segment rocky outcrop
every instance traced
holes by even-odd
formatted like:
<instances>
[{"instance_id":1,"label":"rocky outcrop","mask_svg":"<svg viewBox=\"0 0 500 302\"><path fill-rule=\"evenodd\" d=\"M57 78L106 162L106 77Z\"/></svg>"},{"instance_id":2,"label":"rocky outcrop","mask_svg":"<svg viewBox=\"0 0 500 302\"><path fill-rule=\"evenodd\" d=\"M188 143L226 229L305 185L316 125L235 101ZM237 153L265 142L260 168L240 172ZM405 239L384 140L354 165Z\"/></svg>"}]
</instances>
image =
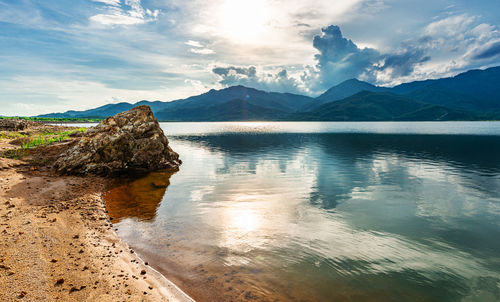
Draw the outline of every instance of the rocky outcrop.
<instances>
[{"instance_id":1,"label":"rocky outcrop","mask_svg":"<svg viewBox=\"0 0 500 302\"><path fill-rule=\"evenodd\" d=\"M16 131L23 130L29 127L32 123L28 121L20 119L0 119L0 130L12 131Z\"/></svg>"},{"instance_id":2,"label":"rocky outcrop","mask_svg":"<svg viewBox=\"0 0 500 302\"><path fill-rule=\"evenodd\" d=\"M181 163L178 154L169 147L167 139L149 106L140 106L108 118L97 125L85 131L80 139L75 142L70 148L61 154L54 165L55 170L64 174L78 174L83 175L87 174L110 175L122 174L129 172L143 172L168 169L176 169Z\"/></svg>"}]
</instances>

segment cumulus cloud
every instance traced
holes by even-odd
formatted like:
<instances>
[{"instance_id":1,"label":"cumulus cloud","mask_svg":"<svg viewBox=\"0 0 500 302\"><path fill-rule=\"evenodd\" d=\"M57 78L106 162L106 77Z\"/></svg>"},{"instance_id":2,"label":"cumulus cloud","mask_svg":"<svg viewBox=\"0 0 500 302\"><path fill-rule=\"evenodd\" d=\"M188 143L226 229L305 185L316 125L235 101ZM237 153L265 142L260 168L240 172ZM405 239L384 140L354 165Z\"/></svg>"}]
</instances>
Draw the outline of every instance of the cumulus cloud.
<instances>
[{"instance_id":1,"label":"cumulus cloud","mask_svg":"<svg viewBox=\"0 0 500 302\"><path fill-rule=\"evenodd\" d=\"M326 89L344 80L351 78L356 78L380 85L395 85L403 82L448 76L473 68L495 65L500 57L500 33L496 27L492 25L478 22L480 18L465 14L448 16L434 21L425 26L416 37L403 41L398 48L383 53L373 48L360 48L350 39L343 37L339 27L332 25L322 29L321 34L314 37L313 46L320 52L314 57L317 61L315 68L319 75L319 85L316 89Z\"/></svg>"},{"instance_id":2,"label":"cumulus cloud","mask_svg":"<svg viewBox=\"0 0 500 302\"><path fill-rule=\"evenodd\" d=\"M141 4L141 0L123 0L123 4L120 0L94 0L92 1L102 3L106 5L106 13L94 15L89 18L90 21L104 25L127 25L140 24L156 20L159 14L159 10L144 9Z\"/></svg>"},{"instance_id":3,"label":"cumulus cloud","mask_svg":"<svg viewBox=\"0 0 500 302\"><path fill-rule=\"evenodd\" d=\"M247 68L243 67L240 67L230 66L228 67L214 67L212 71L216 74L223 76L234 75L241 75L249 77L254 77L256 74L256 68L253 66Z\"/></svg>"},{"instance_id":4,"label":"cumulus cloud","mask_svg":"<svg viewBox=\"0 0 500 302\"><path fill-rule=\"evenodd\" d=\"M242 85L254 88L268 91L287 92L303 92L299 82L296 78L289 75L287 70L281 69L271 72L267 72L263 71L259 72L255 66L245 67L230 66L226 67L215 67L211 71L219 77L219 83L225 87L236 85Z\"/></svg>"},{"instance_id":5,"label":"cumulus cloud","mask_svg":"<svg viewBox=\"0 0 500 302\"><path fill-rule=\"evenodd\" d=\"M413 49L417 50L417 54L421 52L421 63L417 65L417 69L408 74L402 74L402 77L397 78L397 74L390 76L386 76L382 82L395 84L396 83L429 78L435 78L449 76L474 68L486 67L498 64L500 48L500 33L496 27L490 24L480 23L480 17L465 14L453 15L433 21L423 28L419 37L416 41L411 42ZM429 54L433 58L428 58L422 52Z\"/></svg>"},{"instance_id":6,"label":"cumulus cloud","mask_svg":"<svg viewBox=\"0 0 500 302\"><path fill-rule=\"evenodd\" d=\"M302 66L301 72L290 75L288 70L284 68L270 72L263 72L257 73L257 69L253 66L247 67L238 67L234 66L224 67L217 67L212 70L214 74L218 75L220 79L219 83L225 86L235 85L239 84L246 85L256 88L279 91L288 91L302 93L318 93L344 80L366 76L372 73L375 65L382 57L375 49L369 48L360 49L352 40L343 37L339 27L332 25L322 29L320 35L314 36L313 41L313 47L317 49L319 53L314 56L317 63L315 66Z\"/></svg>"},{"instance_id":7,"label":"cumulus cloud","mask_svg":"<svg viewBox=\"0 0 500 302\"><path fill-rule=\"evenodd\" d=\"M298 92L313 94L319 93L345 80L356 78L378 85L390 86L411 81L450 76L474 68L480 68L497 65L500 57L500 32L496 26L480 22L482 17L465 14L449 14L438 18L417 30L397 45L385 45L384 49L373 46L363 47L358 45L366 45L363 40L358 43L343 35L339 26L333 25L322 28L319 34L313 35L312 46L317 52L314 56L314 63L308 63L290 73L290 65L281 68L288 74L282 79L278 74L281 70L275 70L269 74L261 70L266 69L266 65L256 65L260 71L252 76L245 74L251 67L231 67L222 74L215 72L220 78L220 84L231 85L239 84L273 88L280 83L286 83ZM382 1L376 0L362 4L372 9L384 7ZM299 23L293 27L307 28L310 37L313 29L309 23Z\"/></svg>"},{"instance_id":8,"label":"cumulus cloud","mask_svg":"<svg viewBox=\"0 0 500 302\"><path fill-rule=\"evenodd\" d=\"M399 47L388 51L382 52L374 48L367 47L361 48L349 38L344 37L339 26L333 25L322 28L320 34L313 37L312 45L318 52L314 57L316 64L312 66L302 66L301 74L296 72L291 76L286 68L269 72L257 72L257 68L253 66L241 67L232 66L226 67L216 67L211 71L220 77L219 83L226 86L240 84L263 89L282 91L290 91L313 94L321 92L341 82L352 78L356 78L380 85L395 85L403 82L447 76L472 68L480 67L497 61L500 56L500 33L494 26L482 23L478 24L477 17L465 15L456 15L436 20L425 26L415 38L411 38L400 43Z\"/></svg>"},{"instance_id":9,"label":"cumulus cloud","mask_svg":"<svg viewBox=\"0 0 500 302\"><path fill-rule=\"evenodd\" d=\"M375 63L379 60L380 56L379 52L372 48L365 48L361 49L351 40L343 37L342 33L339 27L334 25L329 26L321 29L322 33L313 37L313 46L320 52L314 56L317 61L317 67L321 75L321 86L326 89L344 80L352 78L356 78L370 71Z\"/></svg>"},{"instance_id":10,"label":"cumulus cloud","mask_svg":"<svg viewBox=\"0 0 500 302\"><path fill-rule=\"evenodd\" d=\"M353 41L343 36L339 26L331 25L321 29L321 34L313 37L313 47L319 52L315 56L316 66L303 66L300 74L289 75L288 69L283 69L269 73L262 72L258 74L256 67L238 67L234 66L213 68L212 72L220 77L219 83L225 86L241 84L257 88L280 91L290 91L311 94L317 94L343 81L353 78L357 78L374 83L378 81L386 83L397 77L409 76L414 70L416 66L423 64L431 59L424 48L419 47L418 44L405 43L401 45L400 49L390 53L381 53L376 49L367 47L363 48L358 47Z\"/></svg>"}]
</instances>

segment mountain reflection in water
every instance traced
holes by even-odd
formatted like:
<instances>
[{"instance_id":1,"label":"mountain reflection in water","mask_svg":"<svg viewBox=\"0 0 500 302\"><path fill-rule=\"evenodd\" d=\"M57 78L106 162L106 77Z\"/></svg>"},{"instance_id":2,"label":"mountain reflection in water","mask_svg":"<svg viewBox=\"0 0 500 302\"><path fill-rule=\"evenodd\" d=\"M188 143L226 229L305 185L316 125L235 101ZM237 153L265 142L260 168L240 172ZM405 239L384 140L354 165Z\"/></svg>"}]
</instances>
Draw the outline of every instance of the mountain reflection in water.
<instances>
[{"instance_id":1,"label":"mountain reflection in water","mask_svg":"<svg viewBox=\"0 0 500 302\"><path fill-rule=\"evenodd\" d=\"M130 245L196 299L200 301L245 301L249 300L298 301L499 301L500 294L500 240L500 191L500 136L342 133L275 133L283 124L271 122L272 130L262 131L266 125L249 123L253 128L244 124L232 125L235 130L228 131L225 123L219 132L212 123L208 134L199 129L189 134L169 135L172 148L179 153L184 163L176 174L171 176L167 193L150 185L161 176L153 174L146 179L122 185L118 192L106 197L111 217L118 217L118 233ZM196 123L185 123L182 130L202 127ZM108 197L112 196L121 201L109 202ZM163 124L168 135L169 124Z\"/></svg>"}]
</instances>

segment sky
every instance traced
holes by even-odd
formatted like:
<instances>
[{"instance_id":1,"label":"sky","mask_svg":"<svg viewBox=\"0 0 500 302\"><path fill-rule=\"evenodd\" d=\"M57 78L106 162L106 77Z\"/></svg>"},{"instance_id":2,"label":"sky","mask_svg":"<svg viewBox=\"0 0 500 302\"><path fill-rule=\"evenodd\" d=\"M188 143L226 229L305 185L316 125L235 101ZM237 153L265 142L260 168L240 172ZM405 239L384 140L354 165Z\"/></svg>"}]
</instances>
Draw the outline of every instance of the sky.
<instances>
[{"instance_id":1,"label":"sky","mask_svg":"<svg viewBox=\"0 0 500 302\"><path fill-rule=\"evenodd\" d=\"M347 79L356 78L378 85L391 86L410 81L451 76L470 69L500 66L500 0L319 0L213 0L209 1L193 0L0 0L0 115L33 115L70 110L84 110L110 103L150 100L171 101L234 85L243 85L268 91L289 92L315 96Z\"/></svg>"}]
</instances>

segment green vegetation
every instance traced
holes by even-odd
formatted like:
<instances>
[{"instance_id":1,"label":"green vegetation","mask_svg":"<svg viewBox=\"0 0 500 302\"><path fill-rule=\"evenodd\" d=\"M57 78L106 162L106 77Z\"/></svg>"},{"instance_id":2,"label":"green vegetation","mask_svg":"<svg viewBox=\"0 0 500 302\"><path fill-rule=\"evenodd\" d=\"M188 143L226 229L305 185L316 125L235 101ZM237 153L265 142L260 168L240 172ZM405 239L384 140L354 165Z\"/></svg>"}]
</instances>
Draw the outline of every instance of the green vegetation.
<instances>
[{"instance_id":1,"label":"green vegetation","mask_svg":"<svg viewBox=\"0 0 500 302\"><path fill-rule=\"evenodd\" d=\"M0 131L0 139L15 140L11 143L16 144L15 141L21 146L20 148L8 150L4 152L0 156L8 158L16 159L20 159L24 157L29 154L29 150L35 148L39 146L43 146L51 144L55 142L59 142L64 141L69 139L72 134L80 132L83 132L87 129L82 127L74 129L57 132L46 130L35 134L21 133L13 131Z\"/></svg>"},{"instance_id":2,"label":"green vegetation","mask_svg":"<svg viewBox=\"0 0 500 302\"><path fill-rule=\"evenodd\" d=\"M0 139L14 139L27 136L25 135L27 134L22 134L18 132L10 131L0 131Z\"/></svg>"},{"instance_id":3,"label":"green vegetation","mask_svg":"<svg viewBox=\"0 0 500 302\"><path fill-rule=\"evenodd\" d=\"M56 142L60 142L68 139L71 134L79 132L84 132L87 128L79 128L74 130L69 130L61 132L54 132L46 131L35 137L31 138L26 142L22 143L22 150L26 150L30 149L34 147L46 145Z\"/></svg>"},{"instance_id":4,"label":"green vegetation","mask_svg":"<svg viewBox=\"0 0 500 302\"><path fill-rule=\"evenodd\" d=\"M0 119L21 119L31 121L33 121L51 123L80 123L95 122L99 122L103 120L99 118L62 118L40 117L22 117L18 116L14 117L4 117L0 116Z\"/></svg>"},{"instance_id":5,"label":"green vegetation","mask_svg":"<svg viewBox=\"0 0 500 302\"><path fill-rule=\"evenodd\" d=\"M27 151L22 149L11 149L13 150L9 150L3 153L3 157L14 159L20 159L27 155Z\"/></svg>"}]
</instances>

